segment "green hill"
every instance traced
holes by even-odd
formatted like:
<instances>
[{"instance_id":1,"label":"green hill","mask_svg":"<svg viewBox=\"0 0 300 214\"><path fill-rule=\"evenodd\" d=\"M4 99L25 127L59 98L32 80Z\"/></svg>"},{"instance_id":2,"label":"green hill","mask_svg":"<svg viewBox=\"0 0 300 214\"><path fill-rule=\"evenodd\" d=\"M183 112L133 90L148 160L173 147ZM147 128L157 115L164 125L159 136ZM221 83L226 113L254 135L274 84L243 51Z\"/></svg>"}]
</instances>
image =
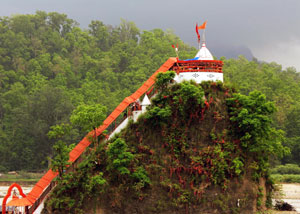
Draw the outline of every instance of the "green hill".
<instances>
[{"instance_id":1,"label":"green hill","mask_svg":"<svg viewBox=\"0 0 300 214\"><path fill-rule=\"evenodd\" d=\"M86 156L75 171L64 175L45 203L44 213L220 213L241 213L245 214L264 210L271 204L272 182L269 176L269 159L275 156L281 156L286 150L280 143L282 133L272 128L271 114L276 110L273 103L267 101L264 95L257 91L251 92L248 96L235 93L234 89L224 85L220 82L204 82L199 85L194 82L186 82L168 85L166 81L157 81L156 86L159 92L152 100L152 104L146 113L141 116L136 123L131 122L122 132L109 141L104 141L97 147L90 149L90 154ZM159 74L158 79L163 78L172 79L174 73L168 72L164 74Z\"/></svg>"}]
</instances>

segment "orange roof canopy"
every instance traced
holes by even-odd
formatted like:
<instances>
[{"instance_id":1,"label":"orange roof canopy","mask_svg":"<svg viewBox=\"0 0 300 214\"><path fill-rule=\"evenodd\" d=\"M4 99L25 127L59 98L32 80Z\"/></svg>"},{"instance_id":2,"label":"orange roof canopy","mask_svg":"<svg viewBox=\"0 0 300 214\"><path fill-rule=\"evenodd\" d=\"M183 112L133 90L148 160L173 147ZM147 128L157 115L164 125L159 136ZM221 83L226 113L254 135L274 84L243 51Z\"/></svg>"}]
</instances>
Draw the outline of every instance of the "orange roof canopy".
<instances>
[{"instance_id":1,"label":"orange roof canopy","mask_svg":"<svg viewBox=\"0 0 300 214\"><path fill-rule=\"evenodd\" d=\"M8 206L21 206L25 207L23 206L29 206L33 204L25 197L26 198L14 198L9 202L5 205Z\"/></svg>"}]
</instances>

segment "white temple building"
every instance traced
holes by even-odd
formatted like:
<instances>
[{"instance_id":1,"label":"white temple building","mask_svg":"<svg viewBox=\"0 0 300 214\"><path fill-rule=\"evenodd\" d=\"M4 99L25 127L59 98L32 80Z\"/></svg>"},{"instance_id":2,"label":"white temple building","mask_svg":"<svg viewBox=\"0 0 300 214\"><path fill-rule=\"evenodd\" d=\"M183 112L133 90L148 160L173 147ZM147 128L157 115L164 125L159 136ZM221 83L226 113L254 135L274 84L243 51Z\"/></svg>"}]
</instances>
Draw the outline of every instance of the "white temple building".
<instances>
[{"instance_id":1,"label":"white temple building","mask_svg":"<svg viewBox=\"0 0 300 214\"><path fill-rule=\"evenodd\" d=\"M223 65L223 63L222 62L218 60L214 60L213 56L206 46L205 42L202 42L201 48L199 50L194 59L188 60L178 61L179 67L184 68L186 69L178 69L177 75L175 76L174 80L179 83L185 80L187 81L192 80L193 80L197 83L201 83L203 81L222 81L223 83L223 78L222 65L220 70L220 64Z\"/></svg>"}]
</instances>

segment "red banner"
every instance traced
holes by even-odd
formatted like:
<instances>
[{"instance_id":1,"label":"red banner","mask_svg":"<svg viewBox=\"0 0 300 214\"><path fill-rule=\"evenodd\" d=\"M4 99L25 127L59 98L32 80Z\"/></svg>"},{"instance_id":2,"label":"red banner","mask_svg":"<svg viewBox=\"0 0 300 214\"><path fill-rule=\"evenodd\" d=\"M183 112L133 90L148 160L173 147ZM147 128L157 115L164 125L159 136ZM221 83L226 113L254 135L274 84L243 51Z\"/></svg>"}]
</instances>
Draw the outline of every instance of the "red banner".
<instances>
[{"instance_id":1,"label":"red banner","mask_svg":"<svg viewBox=\"0 0 300 214\"><path fill-rule=\"evenodd\" d=\"M199 28L197 22L196 25L196 31L198 39L198 43L200 43L200 36L198 28Z\"/></svg>"}]
</instances>

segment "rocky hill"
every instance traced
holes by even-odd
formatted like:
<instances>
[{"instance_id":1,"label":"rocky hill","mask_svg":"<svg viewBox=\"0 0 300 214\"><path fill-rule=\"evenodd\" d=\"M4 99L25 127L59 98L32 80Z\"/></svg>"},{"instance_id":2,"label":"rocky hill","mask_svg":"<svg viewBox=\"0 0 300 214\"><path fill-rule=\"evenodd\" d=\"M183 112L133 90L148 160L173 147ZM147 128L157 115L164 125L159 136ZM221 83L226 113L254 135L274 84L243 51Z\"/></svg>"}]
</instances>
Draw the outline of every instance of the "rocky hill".
<instances>
[{"instance_id":1,"label":"rocky hill","mask_svg":"<svg viewBox=\"0 0 300 214\"><path fill-rule=\"evenodd\" d=\"M136 123L132 122L120 133L109 141L104 141L90 151L75 171L64 175L58 182L57 186L46 201L43 213L163 213L167 214L176 213L254 213L258 211L264 211L271 204L272 182L269 177L268 169L269 158L274 155L282 155L285 150L280 143L281 132L271 128L271 122L270 116L275 110L274 105L266 100L264 95L256 91L251 93L247 96L236 93L234 89L225 85L221 82L203 82L199 84L192 82L184 82L180 84L170 83L174 75L173 71L158 75L156 85L157 93L151 101L152 103L147 112L140 117Z\"/></svg>"}]
</instances>

